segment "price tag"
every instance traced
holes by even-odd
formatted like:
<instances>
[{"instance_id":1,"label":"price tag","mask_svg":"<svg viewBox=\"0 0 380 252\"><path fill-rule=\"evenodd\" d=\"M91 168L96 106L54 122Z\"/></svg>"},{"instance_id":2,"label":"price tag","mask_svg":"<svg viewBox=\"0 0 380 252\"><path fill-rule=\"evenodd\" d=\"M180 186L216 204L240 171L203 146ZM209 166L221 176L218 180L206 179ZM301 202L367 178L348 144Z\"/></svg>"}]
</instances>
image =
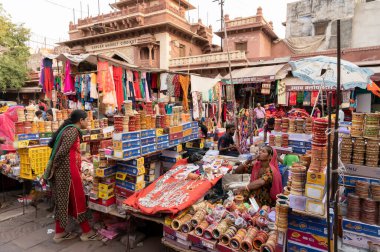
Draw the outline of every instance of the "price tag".
<instances>
[{"instance_id":1,"label":"price tag","mask_svg":"<svg viewBox=\"0 0 380 252\"><path fill-rule=\"evenodd\" d=\"M209 242L202 240L201 241L202 246L212 249L214 248L213 244L210 244Z\"/></svg>"},{"instance_id":2,"label":"price tag","mask_svg":"<svg viewBox=\"0 0 380 252\"><path fill-rule=\"evenodd\" d=\"M93 140L97 140L98 139L98 135L96 134L94 134L90 136L90 139Z\"/></svg>"},{"instance_id":3,"label":"price tag","mask_svg":"<svg viewBox=\"0 0 380 252\"><path fill-rule=\"evenodd\" d=\"M177 239L178 238L183 240L187 240L187 236L183 235L182 233L176 232Z\"/></svg>"}]
</instances>

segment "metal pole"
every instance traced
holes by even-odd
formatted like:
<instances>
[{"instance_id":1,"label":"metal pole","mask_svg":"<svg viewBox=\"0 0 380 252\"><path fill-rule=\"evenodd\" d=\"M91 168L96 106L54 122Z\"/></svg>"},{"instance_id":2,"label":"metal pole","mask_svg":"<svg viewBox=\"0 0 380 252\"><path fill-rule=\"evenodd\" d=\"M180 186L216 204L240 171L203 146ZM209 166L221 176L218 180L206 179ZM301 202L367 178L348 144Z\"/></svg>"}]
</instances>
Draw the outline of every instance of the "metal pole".
<instances>
[{"instance_id":1,"label":"metal pole","mask_svg":"<svg viewBox=\"0 0 380 252\"><path fill-rule=\"evenodd\" d=\"M330 206L331 208L330 199L330 188L331 168L331 131L329 135L328 133L328 137L327 164L327 177L326 182L327 180L326 186L327 196L326 194L327 200L327 237L328 251L330 251L331 235L330 214ZM328 94L328 101L329 105L327 109L328 109L328 128L330 131L331 127L331 107L332 95L330 91Z\"/></svg>"},{"instance_id":2,"label":"metal pole","mask_svg":"<svg viewBox=\"0 0 380 252\"><path fill-rule=\"evenodd\" d=\"M83 19L82 14L83 14L82 7L82 1L80 1L80 9L81 15L81 19Z\"/></svg>"},{"instance_id":3,"label":"metal pole","mask_svg":"<svg viewBox=\"0 0 380 252\"><path fill-rule=\"evenodd\" d=\"M75 9L73 7L73 20L74 18L73 22L75 25Z\"/></svg>"},{"instance_id":4,"label":"metal pole","mask_svg":"<svg viewBox=\"0 0 380 252\"><path fill-rule=\"evenodd\" d=\"M100 15L100 0L98 0L98 15Z\"/></svg>"},{"instance_id":5,"label":"metal pole","mask_svg":"<svg viewBox=\"0 0 380 252\"><path fill-rule=\"evenodd\" d=\"M224 22L225 21L224 18L224 0L221 0L221 4L220 2L221 6L221 31L223 31L223 24L225 28L225 26L226 26ZM223 38L221 35L221 50L223 53ZM227 45L227 36L225 31L225 35L226 43Z\"/></svg>"},{"instance_id":6,"label":"metal pole","mask_svg":"<svg viewBox=\"0 0 380 252\"><path fill-rule=\"evenodd\" d=\"M341 66L341 50L340 27L340 20L337 20L337 85L336 94L337 98L336 103L336 107L335 105L336 111L334 133L333 151L332 162L332 192L334 203L334 229L333 227L334 233L334 251L338 251L338 220L337 216L338 212L338 197L339 199L338 190L338 137L339 115L339 109L341 90L340 91L341 81L341 72L340 74Z\"/></svg>"}]
</instances>

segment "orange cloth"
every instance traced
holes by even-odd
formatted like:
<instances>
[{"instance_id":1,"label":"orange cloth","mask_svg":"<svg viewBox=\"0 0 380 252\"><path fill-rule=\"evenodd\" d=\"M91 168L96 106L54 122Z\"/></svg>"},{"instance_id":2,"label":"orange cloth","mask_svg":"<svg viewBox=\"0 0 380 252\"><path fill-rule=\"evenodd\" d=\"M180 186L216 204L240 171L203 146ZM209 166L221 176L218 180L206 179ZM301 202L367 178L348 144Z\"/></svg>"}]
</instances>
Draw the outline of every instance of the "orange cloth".
<instances>
[{"instance_id":1,"label":"orange cloth","mask_svg":"<svg viewBox=\"0 0 380 252\"><path fill-rule=\"evenodd\" d=\"M372 82L372 83L367 85L367 90L372 92L375 95L379 97L380 97L380 89L378 85L376 83Z\"/></svg>"},{"instance_id":2,"label":"orange cloth","mask_svg":"<svg viewBox=\"0 0 380 252\"><path fill-rule=\"evenodd\" d=\"M125 204L135 209L140 211L144 214L153 215L160 212L167 213L176 214L181 211L189 207L198 201L202 197L223 177L221 176L217 177L210 181L206 179L194 180L184 180L183 178L177 179L176 178L177 175L184 172L186 165L184 168L180 169L176 172L163 183L165 186L169 187L170 192L163 189L157 193L154 194L152 198L154 200L160 199L164 197L168 194L178 190L172 198L164 199L164 204L171 204L170 200L173 200L173 197L186 196L185 200L180 204L176 205L173 207L165 207L161 205L157 205L152 207L143 206L141 202L139 201L146 197L152 191L156 188L158 182L163 179L165 175L162 176L153 183L144 189L139 192L135 193L123 202ZM172 170L178 166L187 164L187 159L182 159L177 162L171 169ZM182 187L171 188L170 189L170 185L177 182L181 182ZM186 193L188 196L187 198Z\"/></svg>"},{"instance_id":3,"label":"orange cloth","mask_svg":"<svg viewBox=\"0 0 380 252\"><path fill-rule=\"evenodd\" d=\"M179 82L181 86L183 93L183 108L186 113L189 109L188 98L188 93L190 81L190 76L185 76L179 75Z\"/></svg>"},{"instance_id":4,"label":"orange cloth","mask_svg":"<svg viewBox=\"0 0 380 252\"><path fill-rule=\"evenodd\" d=\"M99 61L97 67L98 74L97 77L98 88L99 92L104 91L105 87L111 82L111 76L109 70L109 66L108 62L103 62Z\"/></svg>"}]
</instances>

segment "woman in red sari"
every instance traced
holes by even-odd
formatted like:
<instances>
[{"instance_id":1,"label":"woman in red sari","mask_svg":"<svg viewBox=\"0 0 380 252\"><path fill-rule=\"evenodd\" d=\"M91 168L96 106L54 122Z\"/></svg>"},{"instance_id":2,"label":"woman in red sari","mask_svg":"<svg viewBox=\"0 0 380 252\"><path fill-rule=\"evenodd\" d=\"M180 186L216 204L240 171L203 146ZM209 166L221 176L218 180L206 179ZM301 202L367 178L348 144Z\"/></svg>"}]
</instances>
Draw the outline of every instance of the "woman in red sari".
<instances>
[{"instance_id":1,"label":"woman in red sari","mask_svg":"<svg viewBox=\"0 0 380 252\"><path fill-rule=\"evenodd\" d=\"M257 158L258 160L254 161L253 166L246 164L241 165L235 169L234 173L246 173L250 172L251 176L250 183L243 187L236 190L246 196L255 198L256 201L260 207L264 205L275 206L276 196L282 192L282 181L280 172L278 166L277 156L277 152L269 146L265 146L260 149L260 152Z\"/></svg>"},{"instance_id":2,"label":"woman in red sari","mask_svg":"<svg viewBox=\"0 0 380 252\"><path fill-rule=\"evenodd\" d=\"M76 110L71 113L70 118L66 120L53 136L49 144L52 149L52 152L49 163L44 175L44 179L50 182L55 203L56 234L53 239L56 243L74 238L78 235L64 231L68 223L68 217L71 216L79 222L83 233L80 237L82 241L99 240L100 238L90 227L88 220L86 201L84 190L81 178L81 156L80 152L81 134L81 129L87 129L87 112L80 110Z\"/></svg>"}]
</instances>

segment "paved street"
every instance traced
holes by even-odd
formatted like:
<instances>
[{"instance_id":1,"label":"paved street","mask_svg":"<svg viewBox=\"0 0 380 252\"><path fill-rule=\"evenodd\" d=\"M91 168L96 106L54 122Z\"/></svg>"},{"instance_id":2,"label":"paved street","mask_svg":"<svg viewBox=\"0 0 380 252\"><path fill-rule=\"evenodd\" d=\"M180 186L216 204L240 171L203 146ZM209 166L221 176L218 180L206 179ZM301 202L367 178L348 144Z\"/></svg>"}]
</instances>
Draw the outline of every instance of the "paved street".
<instances>
[{"instance_id":1,"label":"paved street","mask_svg":"<svg viewBox=\"0 0 380 252\"><path fill-rule=\"evenodd\" d=\"M22 215L22 206L16 201L18 197L12 196L8 196L6 206L0 209L0 252L21 252L25 251L32 252L73 252L77 251L86 252L84 251L99 252L111 251L113 252L126 251L125 246L120 242L120 238L106 243L98 242L82 242L79 238L57 244L52 240L54 233L48 234L48 229L54 229L54 221L50 212L46 211L48 205L44 203L38 205L37 217L36 218L35 208L31 206L27 207L25 215ZM137 252L154 252L162 251L160 243L160 237L155 237L147 239L143 242L143 246L136 248L130 251ZM76 225L70 225L69 229L79 232Z\"/></svg>"}]
</instances>

